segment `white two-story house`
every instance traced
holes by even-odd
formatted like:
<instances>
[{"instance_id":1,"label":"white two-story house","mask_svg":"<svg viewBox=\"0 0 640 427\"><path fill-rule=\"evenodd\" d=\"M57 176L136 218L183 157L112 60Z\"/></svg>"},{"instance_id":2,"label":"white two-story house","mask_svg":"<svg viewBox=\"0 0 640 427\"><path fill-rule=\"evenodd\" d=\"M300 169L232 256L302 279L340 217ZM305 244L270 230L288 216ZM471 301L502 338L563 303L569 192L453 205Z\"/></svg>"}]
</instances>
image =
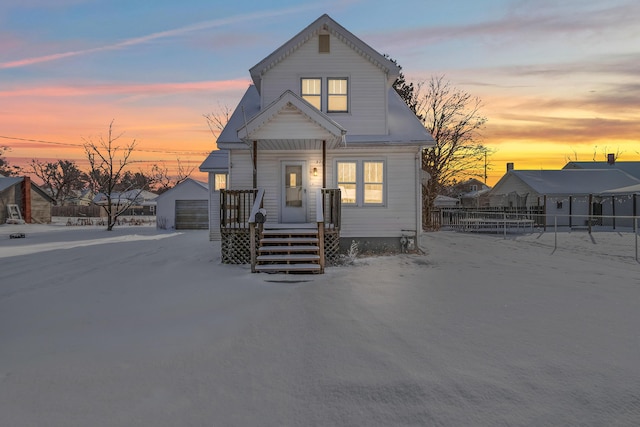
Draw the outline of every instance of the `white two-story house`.
<instances>
[{"instance_id":1,"label":"white two-story house","mask_svg":"<svg viewBox=\"0 0 640 427\"><path fill-rule=\"evenodd\" d=\"M211 196L220 200L220 210L211 216L211 226L221 228L223 262L252 262L255 271L300 271L322 271L325 259L331 260L341 251L357 246L359 253L406 249L421 231L422 193L421 151L434 140L392 87L400 68L325 14L250 69L252 84L246 92L217 141L218 149L228 151L228 178L226 189ZM319 253L304 248L299 252L290 248L302 248L305 238L319 246ZM253 223L256 231L246 232Z\"/></svg>"}]
</instances>

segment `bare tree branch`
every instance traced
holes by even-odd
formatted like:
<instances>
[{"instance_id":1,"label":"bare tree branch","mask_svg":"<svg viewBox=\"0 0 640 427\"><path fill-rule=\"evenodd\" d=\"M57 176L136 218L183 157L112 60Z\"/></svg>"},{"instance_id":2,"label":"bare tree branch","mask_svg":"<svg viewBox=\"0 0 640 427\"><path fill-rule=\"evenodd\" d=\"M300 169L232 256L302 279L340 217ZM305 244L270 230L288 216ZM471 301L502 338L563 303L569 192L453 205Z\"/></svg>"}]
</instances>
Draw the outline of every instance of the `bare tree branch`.
<instances>
[{"instance_id":1,"label":"bare tree branch","mask_svg":"<svg viewBox=\"0 0 640 427\"><path fill-rule=\"evenodd\" d=\"M130 158L137 145L135 140L127 144L118 146L117 142L123 134L114 135L113 119L109 125L107 138L101 136L97 142L85 138L84 148L90 167L89 177L91 189L97 194L101 194L106 199L100 205L105 211L107 215L107 230L111 231L116 223L118 218L122 214L137 201L138 197L144 188L137 189L137 194L126 194L122 191L118 192L118 188L123 185L124 181L125 170L131 162Z\"/></svg>"}]
</instances>

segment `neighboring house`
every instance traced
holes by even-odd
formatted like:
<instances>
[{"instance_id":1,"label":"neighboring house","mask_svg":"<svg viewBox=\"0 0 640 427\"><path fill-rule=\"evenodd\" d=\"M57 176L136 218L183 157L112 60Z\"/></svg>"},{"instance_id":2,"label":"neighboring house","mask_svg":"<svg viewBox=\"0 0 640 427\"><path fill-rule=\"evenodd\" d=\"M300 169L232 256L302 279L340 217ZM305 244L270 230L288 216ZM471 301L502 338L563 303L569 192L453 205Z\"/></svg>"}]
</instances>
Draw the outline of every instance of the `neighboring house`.
<instances>
[{"instance_id":1,"label":"neighboring house","mask_svg":"<svg viewBox=\"0 0 640 427\"><path fill-rule=\"evenodd\" d=\"M95 196L90 189L84 189L80 190L74 190L72 194L65 202L65 204L71 206L90 206Z\"/></svg>"},{"instance_id":2,"label":"neighboring house","mask_svg":"<svg viewBox=\"0 0 640 427\"><path fill-rule=\"evenodd\" d=\"M11 205L14 213L16 207L22 220L27 223L51 223L51 207L55 203L54 199L39 187L33 183L29 177L5 177L0 175L0 224L6 223L7 219L11 218L9 211Z\"/></svg>"},{"instance_id":3,"label":"neighboring house","mask_svg":"<svg viewBox=\"0 0 640 427\"><path fill-rule=\"evenodd\" d=\"M155 198L156 206L156 227L159 229L209 229L209 189L207 184L188 178Z\"/></svg>"},{"instance_id":4,"label":"neighboring house","mask_svg":"<svg viewBox=\"0 0 640 427\"><path fill-rule=\"evenodd\" d=\"M449 193L450 195L459 199L461 207L472 208L488 207L489 205L488 193L491 188L478 179L470 178L468 180L458 183L450 188Z\"/></svg>"},{"instance_id":5,"label":"neighboring house","mask_svg":"<svg viewBox=\"0 0 640 427\"><path fill-rule=\"evenodd\" d=\"M586 162L570 161L562 169L596 169L605 170L618 169L640 180L640 161L617 162L611 154L608 161L597 162L597 161Z\"/></svg>"},{"instance_id":6,"label":"neighboring house","mask_svg":"<svg viewBox=\"0 0 640 427\"><path fill-rule=\"evenodd\" d=\"M618 169L564 169L560 170L509 170L492 189L489 193L491 207L527 208L539 206L544 208L547 218L547 224L552 224L556 219L559 226L585 226L591 216L634 216L638 214L638 206L636 194L633 190L638 188L639 180ZM616 219L610 218L597 218L597 225L609 225L632 226L631 218L620 218Z\"/></svg>"},{"instance_id":7,"label":"neighboring house","mask_svg":"<svg viewBox=\"0 0 640 427\"><path fill-rule=\"evenodd\" d=\"M211 152L199 168L200 171L208 173L208 186L210 190L209 201L209 236L210 240L220 240L221 236L220 231L220 190L226 189L227 185L229 166L229 152L222 150L216 150Z\"/></svg>"},{"instance_id":8,"label":"neighboring house","mask_svg":"<svg viewBox=\"0 0 640 427\"><path fill-rule=\"evenodd\" d=\"M447 196L443 195L437 195L435 199L434 200L434 207L439 208L454 207L458 207L460 204L460 200L457 198Z\"/></svg>"},{"instance_id":9,"label":"neighboring house","mask_svg":"<svg viewBox=\"0 0 640 427\"><path fill-rule=\"evenodd\" d=\"M123 215L145 215L154 216L156 213L156 204L155 200L158 195L150 191L138 189L128 190L129 191L111 193L111 202L116 212L124 209ZM92 203L101 207L107 205L108 201L107 195L103 193L99 193L94 196ZM106 216L106 212L102 209L101 216Z\"/></svg>"},{"instance_id":10,"label":"neighboring house","mask_svg":"<svg viewBox=\"0 0 640 427\"><path fill-rule=\"evenodd\" d=\"M262 206L261 220L266 215L266 229L289 228L324 227L319 236L331 257L339 245L344 250L356 242L360 251L398 250L408 234L421 234L421 151L434 143L431 136L392 87L401 70L398 66L344 28L327 15L323 15L249 70L252 82L217 141L218 148L229 152L228 188L222 192L221 221L223 262L246 262L246 257L236 253L225 259L227 251L236 251L249 232L237 231L253 221L252 208ZM267 252L264 247L256 253Z\"/></svg>"}]
</instances>

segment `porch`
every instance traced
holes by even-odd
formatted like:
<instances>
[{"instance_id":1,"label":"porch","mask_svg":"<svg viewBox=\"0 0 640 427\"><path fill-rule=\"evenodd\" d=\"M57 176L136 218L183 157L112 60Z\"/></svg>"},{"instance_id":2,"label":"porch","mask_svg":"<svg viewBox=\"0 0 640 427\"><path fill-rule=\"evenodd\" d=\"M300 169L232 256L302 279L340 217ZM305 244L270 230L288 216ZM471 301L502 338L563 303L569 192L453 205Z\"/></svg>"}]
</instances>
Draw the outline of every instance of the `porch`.
<instances>
[{"instance_id":1,"label":"porch","mask_svg":"<svg viewBox=\"0 0 640 427\"><path fill-rule=\"evenodd\" d=\"M316 213L314 222L285 223L269 220L269 213L264 209L265 190L256 188L245 190L220 190L220 217L221 255L222 263L231 264L251 264L251 272L308 273L323 273L325 265L334 263L338 259L339 253L341 206L340 189L319 189L316 194Z\"/></svg>"}]
</instances>

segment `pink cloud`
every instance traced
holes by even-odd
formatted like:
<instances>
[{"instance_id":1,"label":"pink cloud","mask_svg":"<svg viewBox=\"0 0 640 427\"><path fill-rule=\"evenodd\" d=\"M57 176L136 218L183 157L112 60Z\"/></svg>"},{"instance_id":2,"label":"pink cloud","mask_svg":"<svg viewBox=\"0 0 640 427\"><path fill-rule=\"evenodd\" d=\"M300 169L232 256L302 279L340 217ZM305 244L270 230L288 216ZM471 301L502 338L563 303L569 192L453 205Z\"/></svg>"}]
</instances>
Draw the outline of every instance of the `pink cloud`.
<instances>
[{"instance_id":1,"label":"pink cloud","mask_svg":"<svg viewBox=\"0 0 640 427\"><path fill-rule=\"evenodd\" d=\"M27 96L46 97L73 97L111 95L158 95L195 92L210 91L219 92L244 90L249 86L250 82L244 78L234 80L166 83L138 84L134 83L128 84L94 84L86 85L34 86L0 91L0 97L23 97Z\"/></svg>"}]
</instances>

